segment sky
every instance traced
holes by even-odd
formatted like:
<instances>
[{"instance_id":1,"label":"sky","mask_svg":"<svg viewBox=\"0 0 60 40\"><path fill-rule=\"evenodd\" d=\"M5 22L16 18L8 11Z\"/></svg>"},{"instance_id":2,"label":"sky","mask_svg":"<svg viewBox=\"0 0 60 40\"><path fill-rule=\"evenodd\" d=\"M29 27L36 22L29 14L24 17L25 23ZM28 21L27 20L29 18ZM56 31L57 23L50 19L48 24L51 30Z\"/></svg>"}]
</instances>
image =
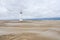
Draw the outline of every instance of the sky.
<instances>
[{"instance_id":1,"label":"sky","mask_svg":"<svg viewBox=\"0 0 60 40\"><path fill-rule=\"evenodd\" d=\"M20 14L19 14L22 9L23 14L22 17L22 18L26 19L35 18L47 18L60 17L60 0L0 0L0 19L19 19L20 15L19 17Z\"/></svg>"}]
</instances>

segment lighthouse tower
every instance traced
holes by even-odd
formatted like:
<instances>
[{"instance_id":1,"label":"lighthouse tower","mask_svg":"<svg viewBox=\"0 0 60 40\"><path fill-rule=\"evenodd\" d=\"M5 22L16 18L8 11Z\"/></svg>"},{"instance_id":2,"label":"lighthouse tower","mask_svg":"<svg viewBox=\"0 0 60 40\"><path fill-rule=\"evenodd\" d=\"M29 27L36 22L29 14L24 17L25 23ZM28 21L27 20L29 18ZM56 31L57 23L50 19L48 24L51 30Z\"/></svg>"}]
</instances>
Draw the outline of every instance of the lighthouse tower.
<instances>
[{"instance_id":1,"label":"lighthouse tower","mask_svg":"<svg viewBox=\"0 0 60 40\"><path fill-rule=\"evenodd\" d=\"M23 14L21 10L19 17L19 21L23 21L22 14Z\"/></svg>"}]
</instances>

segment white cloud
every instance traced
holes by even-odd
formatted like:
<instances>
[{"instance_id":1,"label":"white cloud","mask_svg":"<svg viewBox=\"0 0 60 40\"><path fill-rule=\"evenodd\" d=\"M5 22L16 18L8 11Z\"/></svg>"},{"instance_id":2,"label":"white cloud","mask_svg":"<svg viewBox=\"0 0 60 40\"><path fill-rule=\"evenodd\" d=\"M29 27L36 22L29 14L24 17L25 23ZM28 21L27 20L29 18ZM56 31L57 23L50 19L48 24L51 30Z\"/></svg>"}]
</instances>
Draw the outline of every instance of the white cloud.
<instances>
[{"instance_id":1,"label":"white cloud","mask_svg":"<svg viewBox=\"0 0 60 40\"><path fill-rule=\"evenodd\" d=\"M22 7L23 11L23 18L40 18L53 17L60 17L60 5L59 7L60 3L59 1L60 1L60 0L4 0L0 0L0 18L3 18L7 17L7 19L10 18L15 18L15 19L19 17L20 16L18 16L21 9Z\"/></svg>"}]
</instances>

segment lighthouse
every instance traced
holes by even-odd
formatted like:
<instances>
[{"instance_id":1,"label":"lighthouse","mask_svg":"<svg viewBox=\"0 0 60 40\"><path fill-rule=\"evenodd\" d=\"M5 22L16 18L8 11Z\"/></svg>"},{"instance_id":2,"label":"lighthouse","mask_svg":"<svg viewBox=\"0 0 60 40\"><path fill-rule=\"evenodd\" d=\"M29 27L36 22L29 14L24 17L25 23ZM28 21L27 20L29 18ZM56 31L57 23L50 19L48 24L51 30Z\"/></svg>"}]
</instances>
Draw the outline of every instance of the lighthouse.
<instances>
[{"instance_id":1,"label":"lighthouse","mask_svg":"<svg viewBox=\"0 0 60 40\"><path fill-rule=\"evenodd\" d=\"M23 21L22 14L24 13L21 11L19 15L19 21Z\"/></svg>"}]
</instances>

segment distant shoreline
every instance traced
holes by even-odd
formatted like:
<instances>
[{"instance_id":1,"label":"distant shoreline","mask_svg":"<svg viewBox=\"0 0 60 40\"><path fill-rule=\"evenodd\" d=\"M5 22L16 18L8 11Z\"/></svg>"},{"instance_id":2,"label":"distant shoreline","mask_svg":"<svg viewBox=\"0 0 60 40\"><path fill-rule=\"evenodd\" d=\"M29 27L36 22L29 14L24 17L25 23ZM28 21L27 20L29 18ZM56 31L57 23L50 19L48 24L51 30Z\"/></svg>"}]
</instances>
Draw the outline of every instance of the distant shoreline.
<instances>
[{"instance_id":1,"label":"distant shoreline","mask_svg":"<svg viewBox=\"0 0 60 40\"><path fill-rule=\"evenodd\" d=\"M60 20L60 18L29 18L31 19L26 18L26 19L23 20ZM0 19L1 20L20 20L18 19Z\"/></svg>"}]
</instances>

